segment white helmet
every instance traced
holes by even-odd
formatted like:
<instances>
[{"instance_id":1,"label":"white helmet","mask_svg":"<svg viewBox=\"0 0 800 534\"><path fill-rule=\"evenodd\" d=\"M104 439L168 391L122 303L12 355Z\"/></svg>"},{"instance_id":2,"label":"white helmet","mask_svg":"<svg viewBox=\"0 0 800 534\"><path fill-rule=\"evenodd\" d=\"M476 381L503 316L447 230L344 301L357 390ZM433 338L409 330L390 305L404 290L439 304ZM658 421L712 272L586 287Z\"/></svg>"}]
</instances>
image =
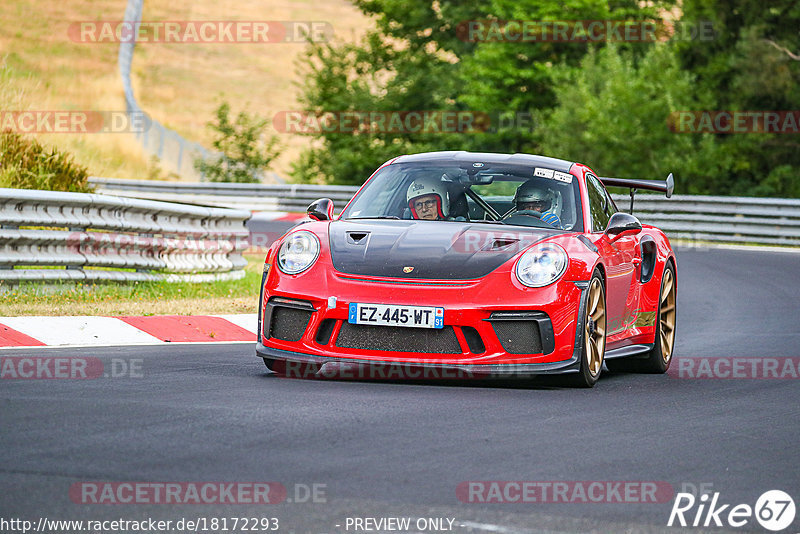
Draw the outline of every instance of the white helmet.
<instances>
[{"instance_id":1,"label":"white helmet","mask_svg":"<svg viewBox=\"0 0 800 534\"><path fill-rule=\"evenodd\" d=\"M449 211L449 196L446 188L439 179L433 178L421 178L412 182L407 191L407 202L415 219L418 218L414 205L414 200L419 197L429 195L436 195L437 203L437 211L440 218L447 218Z\"/></svg>"}]
</instances>

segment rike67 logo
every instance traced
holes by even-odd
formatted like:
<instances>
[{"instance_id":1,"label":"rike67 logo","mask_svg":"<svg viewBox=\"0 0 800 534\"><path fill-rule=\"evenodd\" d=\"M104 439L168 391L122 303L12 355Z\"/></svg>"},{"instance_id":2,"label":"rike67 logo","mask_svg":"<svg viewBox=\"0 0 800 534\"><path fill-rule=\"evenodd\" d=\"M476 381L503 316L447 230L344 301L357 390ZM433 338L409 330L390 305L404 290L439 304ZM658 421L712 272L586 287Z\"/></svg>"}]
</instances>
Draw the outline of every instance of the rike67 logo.
<instances>
[{"instance_id":1,"label":"rike67 logo","mask_svg":"<svg viewBox=\"0 0 800 534\"><path fill-rule=\"evenodd\" d=\"M787 493L780 490L771 490L762 494L757 500L753 508L748 504L739 504L735 505L720 502L720 493L716 492L712 495L704 494L697 498L692 493L677 493L667 525L667 526L696 527L730 527L739 528L752 523L753 519L764 528L771 531L780 531L790 526L794 520L796 510L794 501Z\"/></svg>"}]
</instances>

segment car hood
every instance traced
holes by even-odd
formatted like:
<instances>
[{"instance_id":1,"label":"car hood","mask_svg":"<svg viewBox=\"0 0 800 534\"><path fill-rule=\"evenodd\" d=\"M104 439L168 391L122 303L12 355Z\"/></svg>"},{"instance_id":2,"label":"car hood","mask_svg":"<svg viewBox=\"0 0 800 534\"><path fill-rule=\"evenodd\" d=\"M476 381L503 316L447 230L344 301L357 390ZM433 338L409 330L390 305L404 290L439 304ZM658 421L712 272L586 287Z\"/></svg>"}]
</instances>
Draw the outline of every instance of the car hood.
<instances>
[{"instance_id":1,"label":"car hood","mask_svg":"<svg viewBox=\"0 0 800 534\"><path fill-rule=\"evenodd\" d=\"M545 229L444 221L360 220L333 221L329 227L330 248L334 269L347 274L416 279L442 279L463 280L483 277L535 242L560 232Z\"/></svg>"}]
</instances>

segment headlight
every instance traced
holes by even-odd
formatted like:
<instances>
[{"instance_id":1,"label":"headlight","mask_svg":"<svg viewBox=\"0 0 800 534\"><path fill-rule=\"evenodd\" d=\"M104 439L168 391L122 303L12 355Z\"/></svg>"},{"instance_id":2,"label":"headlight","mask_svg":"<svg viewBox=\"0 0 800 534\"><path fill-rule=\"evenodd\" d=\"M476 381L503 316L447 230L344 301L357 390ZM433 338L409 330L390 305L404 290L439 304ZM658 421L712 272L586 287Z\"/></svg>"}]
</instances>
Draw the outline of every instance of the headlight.
<instances>
[{"instance_id":1,"label":"headlight","mask_svg":"<svg viewBox=\"0 0 800 534\"><path fill-rule=\"evenodd\" d=\"M518 280L523 284L530 287L541 287L551 284L565 273L568 263L568 257L563 248L555 244L543 244L534 247L524 253L517 263L515 272Z\"/></svg>"},{"instance_id":2,"label":"headlight","mask_svg":"<svg viewBox=\"0 0 800 534\"><path fill-rule=\"evenodd\" d=\"M309 268L316 260L319 254L320 247L319 241L315 235L307 231L297 231L284 240L278 254L278 266L281 271L287 274L297 274Z\"/></svg>"}]
</instances>

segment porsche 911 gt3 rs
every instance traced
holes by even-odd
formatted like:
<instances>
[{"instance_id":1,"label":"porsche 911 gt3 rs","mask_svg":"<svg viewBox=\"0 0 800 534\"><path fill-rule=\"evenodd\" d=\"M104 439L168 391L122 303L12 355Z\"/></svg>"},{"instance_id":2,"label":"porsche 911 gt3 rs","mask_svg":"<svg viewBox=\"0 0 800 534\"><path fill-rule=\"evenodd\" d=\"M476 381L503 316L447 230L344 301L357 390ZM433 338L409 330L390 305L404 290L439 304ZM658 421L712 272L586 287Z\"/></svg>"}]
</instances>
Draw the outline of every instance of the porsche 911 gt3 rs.
<instances>
[{"instance_id":1,"label":"porsche 911 gt3 rs","mask_svg":"<svg viewBox=\"0 0 800 534\"><path fill-rule=\"evenodd\" d=\"M576 385L590 387L596 383L604 363L609 369L664 373L671 363L675 339L677 276L675 255L664 233L619 210L604 186L621 186L633 189L657 190L672 195L672 174L665 182L599 177L586 165L543 156L458 152L436 152L396 157L378 168L336 218L331 200L320 199L308 207L309 220L296 226L272 245L266 256L261 288L257 353L271 370L284 374L291 366L319 370L329 365L386 366L461 371L480 376L566 373Z\"/></svg>"}]
</instances>

